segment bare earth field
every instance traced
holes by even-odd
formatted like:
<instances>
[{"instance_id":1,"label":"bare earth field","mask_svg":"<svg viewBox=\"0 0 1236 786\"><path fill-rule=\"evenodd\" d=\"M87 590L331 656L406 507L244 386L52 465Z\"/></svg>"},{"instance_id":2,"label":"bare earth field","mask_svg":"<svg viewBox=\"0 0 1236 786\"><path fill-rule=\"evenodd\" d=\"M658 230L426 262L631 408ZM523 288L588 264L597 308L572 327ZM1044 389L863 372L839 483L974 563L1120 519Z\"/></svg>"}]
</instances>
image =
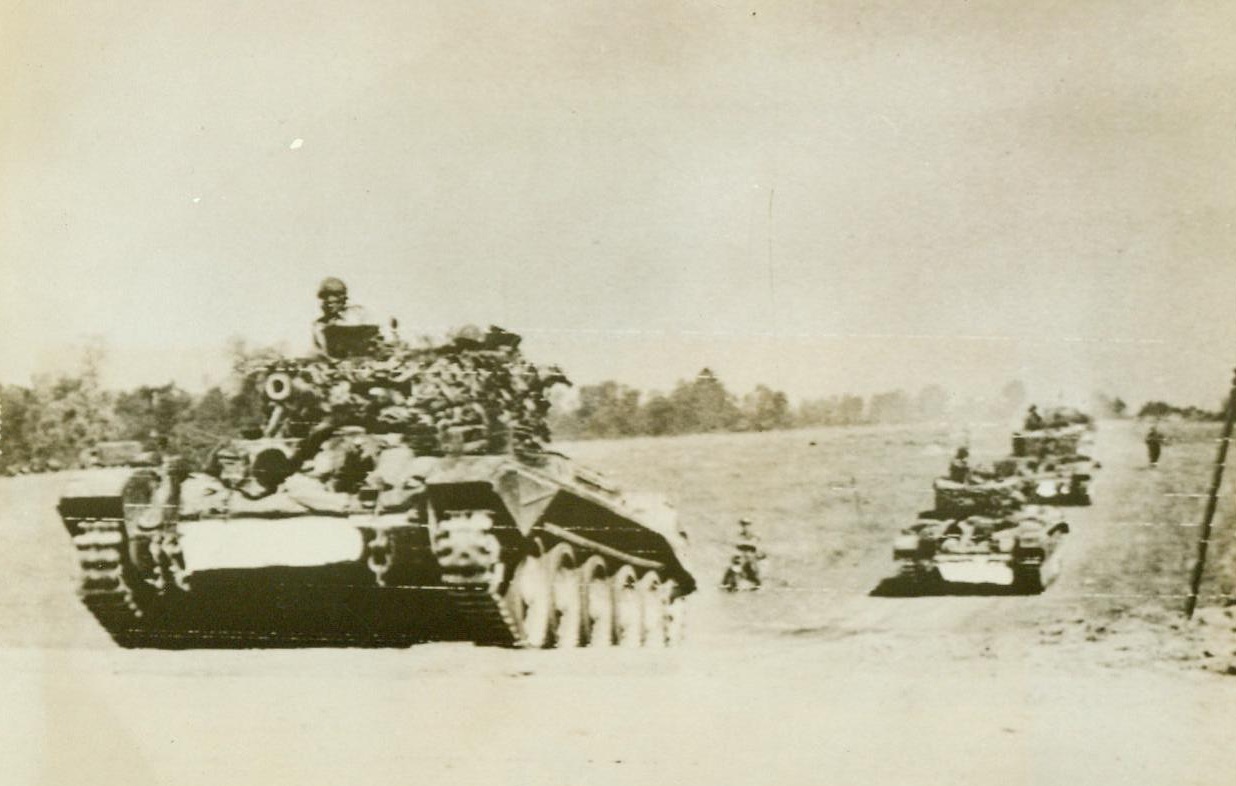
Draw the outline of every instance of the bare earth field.
<instances>
[{"instance_id":1,"label":"bare earth field","mask_svg":"<svg viewBox=\"0 0 1236 786\"><path fill-rule=\"evenodd\" d=\"M1229 784L1236 769L1235 620L1226 608L1236 575L1236 482L1226 482L1199 620L1184 625L1180 613L1215 448L1216 428L1181 429L1158 470L1149 470L1134 424L1105 423L1099 433L1095 506L1069 510L1073 528L1061 578L1041 596L966 593L916 598L887 597L875 591L893 570L889 552L894 532L930 502L930 484L963 434L946 428L848 429L579 443L564 450L629 487L666 491L675 502L692 536L696 572L707 585L719 580L739 515L753 518L770 556L766 590L729 597L703 590L691 609L688 646L665 652L614 651L526 652L437 644L403 650L123 651L111 643L73 596L73 555L52 509L64 475L0 480L0 780L7 784L113 783L154 784L412 782L567 784L641 783L932 784ZM1008 427L972 427L968 437L980 460L1005 453Z\"/></svg>"}]
</instances>

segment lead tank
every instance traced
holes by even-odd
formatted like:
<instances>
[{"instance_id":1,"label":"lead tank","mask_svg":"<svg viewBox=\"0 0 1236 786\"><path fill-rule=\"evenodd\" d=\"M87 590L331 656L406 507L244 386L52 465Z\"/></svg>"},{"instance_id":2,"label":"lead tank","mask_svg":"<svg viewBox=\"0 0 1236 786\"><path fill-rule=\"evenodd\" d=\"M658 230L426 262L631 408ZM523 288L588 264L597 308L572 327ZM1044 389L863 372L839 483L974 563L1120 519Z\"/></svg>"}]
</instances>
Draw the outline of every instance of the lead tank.
<instances>
[{"instance_id":1,"label":"lead tank","mask_svg":"<svg viewBox=\"0 0 1236 786\"><path fill-rule=\"evenodd\" d=\"M261 434L227 441L198 472L173 459L156 468L83 474L59 502L59 512L78 552L82 601L122 646L401 646L429 639L524 647L663 646L681 640L683 601L696 587L682 555L685 541L672 508L657 496L622 493L603 478L548 448L546 392L566 379L553 367L537 367L520 356L517 336L498 329L465 332L446 345L422 350L342 326L326 338L332 357L273 360L250 369L250 379L264 394L266 422Z\"/></svg>"}]
</instances>

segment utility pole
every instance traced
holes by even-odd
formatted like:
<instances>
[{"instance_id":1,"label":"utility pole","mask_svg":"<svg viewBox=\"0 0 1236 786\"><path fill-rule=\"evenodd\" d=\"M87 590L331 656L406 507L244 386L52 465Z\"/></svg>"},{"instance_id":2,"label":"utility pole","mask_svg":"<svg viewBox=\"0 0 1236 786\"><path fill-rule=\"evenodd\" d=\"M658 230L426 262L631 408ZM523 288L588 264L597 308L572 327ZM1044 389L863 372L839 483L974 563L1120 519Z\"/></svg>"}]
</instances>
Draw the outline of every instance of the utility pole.
<instances>
[{"instance_id":1,"label":"utility pole","mask_svg":"<svg viewBox=\"0 0 1236 786\"><path fill-rule=\"evenodd\" d=\"M1195 610L1204 570L1205 559L1210 538L1212 521L1215 514L1227 456L1228 448L1232 438L1234 421L1236 421L1236 373L1235 371L1225 413L1225 421L1216 459L1212 481L1199 537L1197 555L1192 574L1189 594L1185 610L1186 618L1191 619Z\"/></svg>"}]
</instances>

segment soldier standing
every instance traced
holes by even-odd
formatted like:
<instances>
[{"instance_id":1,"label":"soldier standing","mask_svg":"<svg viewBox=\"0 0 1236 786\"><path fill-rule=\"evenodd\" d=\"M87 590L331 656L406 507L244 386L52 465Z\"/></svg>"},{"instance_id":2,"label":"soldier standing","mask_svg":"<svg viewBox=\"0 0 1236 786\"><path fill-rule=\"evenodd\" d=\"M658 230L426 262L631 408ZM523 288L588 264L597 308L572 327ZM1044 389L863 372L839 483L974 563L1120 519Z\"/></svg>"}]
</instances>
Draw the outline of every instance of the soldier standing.
<instances>
[{"instance_id":1,"label":"soldier standing","mask_svg":"<svg viewBox=\"0 0 1236 786\"><path fill-rule=\"evenodd\" d=\"M1149 464L1151 468L1156 468L1160 456L1162 447L1165 441L1165 437L1157 428L1157 424L1153 424L1146 436L1145 441L1148 450Z\"/></svg>"}]
</instances>

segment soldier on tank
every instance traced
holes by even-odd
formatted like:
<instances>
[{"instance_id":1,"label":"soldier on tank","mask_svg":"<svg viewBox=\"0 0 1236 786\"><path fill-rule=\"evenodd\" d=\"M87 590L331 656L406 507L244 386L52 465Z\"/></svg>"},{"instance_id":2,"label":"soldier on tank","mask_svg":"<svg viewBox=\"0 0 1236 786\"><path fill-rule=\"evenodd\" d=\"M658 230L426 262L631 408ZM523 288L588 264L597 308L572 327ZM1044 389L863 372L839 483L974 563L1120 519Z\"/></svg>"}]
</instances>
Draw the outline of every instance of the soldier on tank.
<instances>
[{"instance_id":1,"label":"soldier on tank","mask_svg":"<svg viewBox=\"0 0 1236 786\"><path fill-rule=\"evenodd\" d=\"M296 467L313 457L338 427L363 421L368 417L375 419L383 410L388 410L384 425L389 427L403 421L397 409L403 402L393 389L375 398L357 393L355 383L366 379L376 382L372 377L373 369L363 367L352 371L355 376L344 378L332 377L328 374L315 381L326 407L325 414L303 439L292 457L291 466ZM327 341L327 328L331 326L349 326L376 325L367 310L358 304L349 304L347 285L339 278L329 277L322 280L317 291L322 314L311 324L315 351L322 357L334 357Z\"/></svg>"},{"instance_id":2,"label":"soldier on tank","mask_svg":"<svg viewBox=\"0 0 1236 786\"><path fill-rule=\"evenodd\" d=\"M350 326L375 324L366 310L361 305L348 303L348 290L343 281L334 277L328 277L321 282L318 291L318 297L320 302L321 314L313 323L312 334L315 349L321 354L328 355L324 329L329 325L343 325Z\"/></svg>"},{"instance_id":3,"label":"soldier on tank","mask_svg":"<svg viewBox=\"0 0 1236 786\"><path fill-rule=\"evenodd\" d=\"M971 470L968 459L969 452L967 447L963 446L958 448L956 453L949 466L949 480L956 483L968 483L971 478Z\"/></svg>"},{"instance_id":4,"label":"soldier on tank","mask_svg":"<svg viewBox=\"0 0 1236 786\"><path fill-rule=\"evenodd\" d=\"M1036 405L1031 405L1028 410L1024 423L1024 430L1029 431L1042 430L1045 425L1044 420L1038 412Z\"/></svg>"}]
</instances>

